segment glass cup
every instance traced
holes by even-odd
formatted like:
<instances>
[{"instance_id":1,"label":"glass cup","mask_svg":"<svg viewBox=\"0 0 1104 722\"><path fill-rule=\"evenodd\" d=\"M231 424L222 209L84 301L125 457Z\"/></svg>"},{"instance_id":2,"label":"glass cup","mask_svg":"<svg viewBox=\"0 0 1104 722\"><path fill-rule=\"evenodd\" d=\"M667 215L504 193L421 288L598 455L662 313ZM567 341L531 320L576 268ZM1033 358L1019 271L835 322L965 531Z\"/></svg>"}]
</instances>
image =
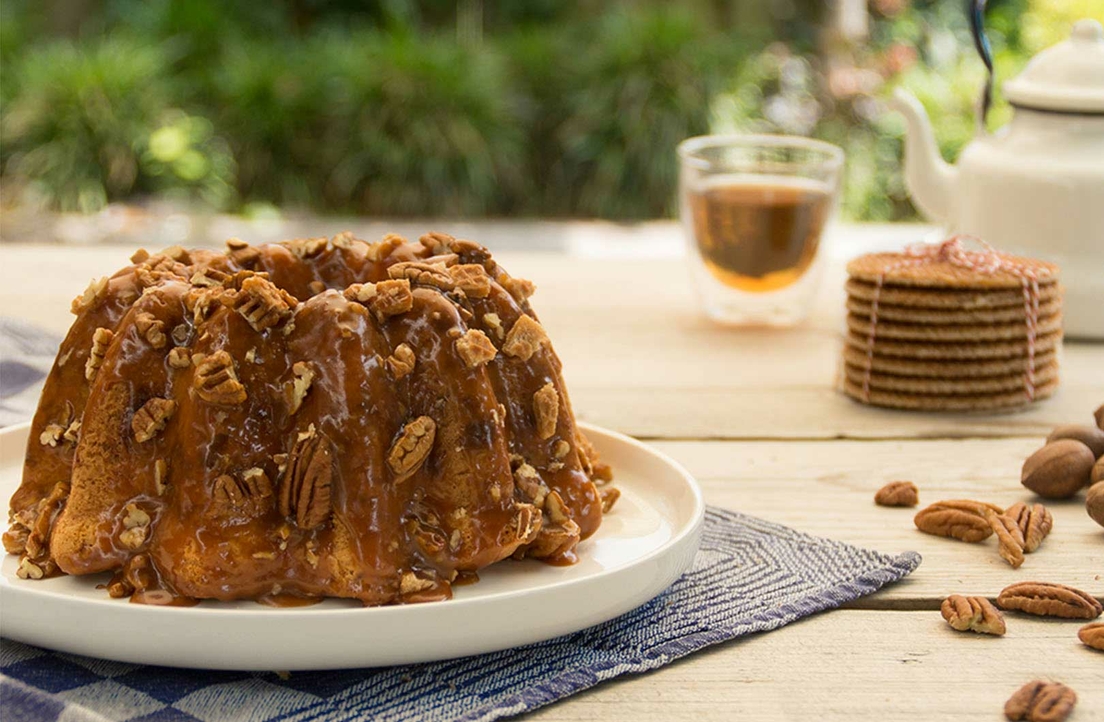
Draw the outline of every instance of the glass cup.
<instances>
[{"instance_id":1,"label":"glass cup","mask_svg":"<svg viewBox=\"0 0 1104 722\"><path fill-rule=\"evenodd\" d=\"M837 206L844 152L833 144L800 137L761 135L719 135L689 138L677 146L680 163L680 216L688 239L693 277L707 315L718 322L735 325L790 326L802 320L807 314L819 279L822 235Z\"/></svg>"}]
</instances>

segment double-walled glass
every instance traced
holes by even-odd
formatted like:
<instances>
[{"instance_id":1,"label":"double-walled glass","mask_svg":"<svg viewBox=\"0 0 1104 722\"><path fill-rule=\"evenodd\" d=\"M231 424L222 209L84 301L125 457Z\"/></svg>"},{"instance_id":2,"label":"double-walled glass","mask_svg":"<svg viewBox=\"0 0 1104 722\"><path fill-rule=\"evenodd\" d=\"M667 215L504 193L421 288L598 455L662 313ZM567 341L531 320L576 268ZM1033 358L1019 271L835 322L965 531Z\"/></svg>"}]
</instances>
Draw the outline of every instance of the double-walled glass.
<instances>
[{"instance_id":1,"label":"double-walled glass","mask_svg":"<svg viewBox=\"0 0 1104 722\"><path fill-rule=\"evenodd\" d=\"M844 156L841 149L828 143L800 137L761 135L720 135L690 138L679 145L680 173L680 214L688 241L695 284L708 316L722 323L787 326L801 321L807 313L819 279L823 231L836 211Z\"/></svg>"}]
</instances>

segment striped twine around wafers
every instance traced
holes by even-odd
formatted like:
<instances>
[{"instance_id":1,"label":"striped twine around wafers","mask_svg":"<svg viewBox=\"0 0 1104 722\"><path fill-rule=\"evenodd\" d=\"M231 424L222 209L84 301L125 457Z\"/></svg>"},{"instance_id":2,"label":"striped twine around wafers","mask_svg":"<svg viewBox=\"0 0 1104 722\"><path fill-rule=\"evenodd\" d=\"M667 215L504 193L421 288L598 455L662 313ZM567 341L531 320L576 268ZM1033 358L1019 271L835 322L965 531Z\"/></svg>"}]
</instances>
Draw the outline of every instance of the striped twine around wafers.
<instances>
[{"instance_id":1,"label":"striped twine around wafers","mask_svg":"<svg viewBox=\"0 0 1104 722\"><path fill-rule=\"evenodd\" d=\"M907 257L883 269L877 274L871 303L870 328L868 335L862 387L863 402L870 403L870 385L878 320L879 297L887 274L904 268L922 266L943 261L988 276L1004 270L1020 279L1023 291L1027 348L1027 362L1024 373L1024 389L1029 402L1035 399L1035 362L1039 307L1039 275L1036 269L1019 262L1000 252L984 241L973 236L956 235L938 244L914 244L904 249ZM981 251L971 251L964 248L963 241L974 242L982 247Z\"/></svg>"}]
</instances>

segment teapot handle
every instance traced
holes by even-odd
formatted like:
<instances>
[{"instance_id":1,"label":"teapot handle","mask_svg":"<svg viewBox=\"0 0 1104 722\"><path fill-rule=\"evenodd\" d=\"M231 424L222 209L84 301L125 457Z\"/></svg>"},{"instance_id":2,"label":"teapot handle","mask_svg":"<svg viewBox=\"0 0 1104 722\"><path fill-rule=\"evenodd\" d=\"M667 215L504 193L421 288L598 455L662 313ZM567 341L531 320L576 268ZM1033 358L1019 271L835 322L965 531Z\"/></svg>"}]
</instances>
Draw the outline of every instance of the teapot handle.
<instances>
[{"instance_id":1,"label":"teapot handle","mask_svg":"<svg viewBox=\"0 0 1104 722\"><path fill-rule=\"evenodd\" d=\"M986 117L992 102L994 67L990 43L984 29L984 13L986 8L987 0L966 0L971 31L976 49L987 69L987 75L980 103L978 118L978 132L984 132L986 128Z\"/></svg>"}]
</instances>

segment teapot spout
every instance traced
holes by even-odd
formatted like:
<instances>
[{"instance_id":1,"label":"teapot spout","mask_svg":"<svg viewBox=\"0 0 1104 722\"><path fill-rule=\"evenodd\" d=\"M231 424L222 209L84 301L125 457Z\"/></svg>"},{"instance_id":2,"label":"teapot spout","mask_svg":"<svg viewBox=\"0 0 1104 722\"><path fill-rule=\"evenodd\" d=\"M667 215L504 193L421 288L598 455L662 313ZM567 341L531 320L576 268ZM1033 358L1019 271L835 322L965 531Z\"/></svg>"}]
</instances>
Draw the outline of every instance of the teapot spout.
<instances>
[{"instance_id":1,"label":"teapot spout","mask_svg":"<svg viewBox=\"0 0 1104 722\"><path fill-rule=\"evenodd\" d=\"M954 188L958 173L954 167L943 160L939 152L928 116L919 101L911 94L898 87L890 100L890 106L905 117L907 125L904 164L906 186L914 203L926 217L936 222L947 224L950 220Z\"/></svg>"}]
</instances>

